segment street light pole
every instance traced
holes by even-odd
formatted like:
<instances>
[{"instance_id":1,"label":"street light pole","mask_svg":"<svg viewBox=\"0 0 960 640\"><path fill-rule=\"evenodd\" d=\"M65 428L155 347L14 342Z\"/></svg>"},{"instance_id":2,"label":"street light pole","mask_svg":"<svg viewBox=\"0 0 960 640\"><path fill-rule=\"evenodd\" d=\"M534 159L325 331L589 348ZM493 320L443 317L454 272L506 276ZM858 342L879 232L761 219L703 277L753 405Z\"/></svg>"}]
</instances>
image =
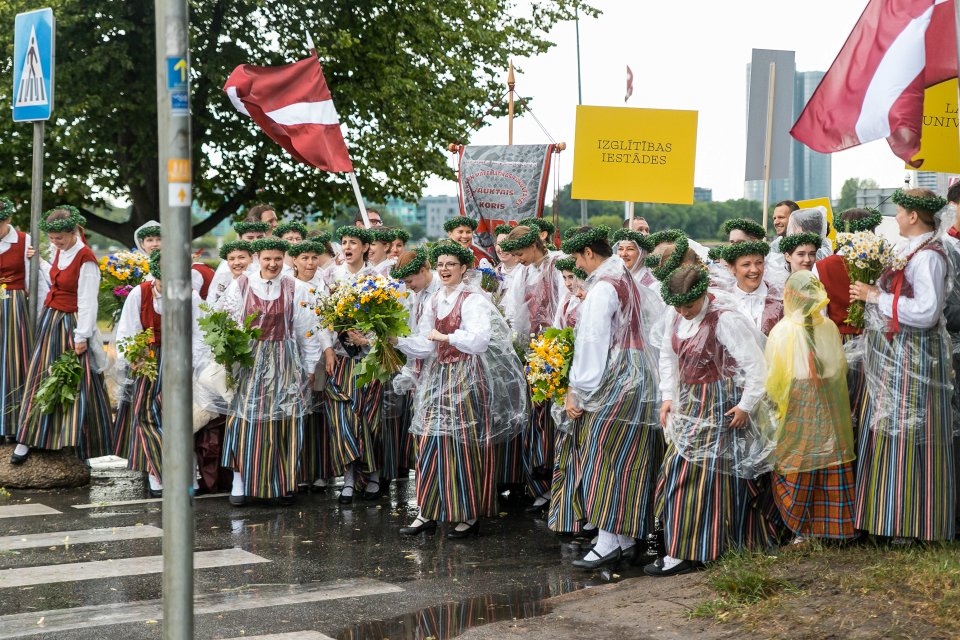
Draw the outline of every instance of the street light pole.
<instances>
[{"instance_id":1,"label":"street light pole","mask_svg":"<svg viewBox=\"0 0 960 640\"><path fill-rule=\"evenodd\" d=\"M157 102L160 219L164 237L161 264L163 294L162 335L163 517L163 639L168 640L191 640L193 636L193 562L194 530L193 507L192 355L191 218L191 138L189 108L189 30L188 0L155 0L156 27Z\"/></svg>"},{"instance_id":2,"label":"street light pole","mask_svg":"<svg viewBox=\"0 0 960 640\"><path fill-rule=\"evenodd\" d=\"M577 53L577 67L578 89L578 105L582 105L582 86L581 73L580 50L579 19L578 10L575 6L576 51ZM580 203L581 225L585 227L588 223L587 200L582 199Z\"/></svg>"}]
</instances>

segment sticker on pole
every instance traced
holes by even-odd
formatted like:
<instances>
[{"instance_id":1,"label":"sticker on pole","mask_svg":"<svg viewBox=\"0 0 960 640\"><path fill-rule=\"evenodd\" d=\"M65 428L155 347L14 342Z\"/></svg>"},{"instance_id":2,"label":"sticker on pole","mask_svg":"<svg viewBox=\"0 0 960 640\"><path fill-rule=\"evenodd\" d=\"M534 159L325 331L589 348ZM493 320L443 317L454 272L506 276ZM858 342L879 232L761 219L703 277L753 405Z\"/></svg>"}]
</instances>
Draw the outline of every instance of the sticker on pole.
<instances>
[{"instance_id":1,"label":"sticker on pole","mask_svg":"<svg viewBox=\"0 0 960 640\"><path fill-rule=\"evenodd\" d=\"M51 116L53 106L55 54L55 23L52 9L47 8L18 14L15 19L13 91L13 121L18 122L48 120Z\"/></svg>"}]
</instances>

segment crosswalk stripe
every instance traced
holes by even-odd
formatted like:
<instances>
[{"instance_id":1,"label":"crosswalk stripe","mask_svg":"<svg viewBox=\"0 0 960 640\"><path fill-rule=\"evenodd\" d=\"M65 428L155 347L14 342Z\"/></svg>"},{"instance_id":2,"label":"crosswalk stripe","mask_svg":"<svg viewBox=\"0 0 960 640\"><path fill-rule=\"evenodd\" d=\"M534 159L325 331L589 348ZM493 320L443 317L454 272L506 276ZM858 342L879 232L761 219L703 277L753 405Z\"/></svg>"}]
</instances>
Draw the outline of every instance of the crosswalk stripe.
<instances>
[{"instance_id":1,"label":"crosswalk stripe","mask_svg":"<svg viewBox=\"0 0 960 640\"><path fill-rule=\"evenodd\" d=\"M162 537L162 529L149 525L140 526L129 526L43 533L0 537L0 552L5 551L56 546L68 546L82 544Z\"/></svg>"},{"instance_id":2,"label":"crosswalk stripe","mask_svg":"<svg viewBox=\"0 0 960 640\"><path fill-rule=\"evenodd\" d=\"M105 502L89 503L71 506L75 509L89 509L105 507L123 506L141 504L158 503L162 502L162 498L147 498L149 499L126 500ZM195 499L200 499L226 497L229 493L217 493L215 494L206 494L193 497Z\"/></svg>"},{"instance_id":3,"label":"crosswalk stripe","mask_svg":"<svg viewBox=\"0 0 960 640\"><path fill-rule=\"evenodd\" d=\"M270 585L248 586L241 591L197 595L194 599L194 615L216 614L270 607L314 603L323 601L402 592L403 587L366 578L302 585ZM159 622L162 618L162 605L160 599L86 606L67 609L40 611L0 616L0 640L61 632L127 623L142 623L152 620Z\"/></svg>"},{"instance_id":4,"label":"crosswalk stripe","mask_svg":"<svg viewBox=\"0 0 960 640\"><path fill-rule=\"evenodd\" d=\"M248 636L239 636L227 640L336 640L331 637L315 631L298 631L292 632L266 635Z\"/></svg>"},{"instance_id":5,"label":"crosswalk stripe","mask_svg":"<svg viewBox=\"0 0 960 640\"><path fill-rule=\"evenodd\" d=\"M62 513L57 510L42 504L15 504L17 505L0 506L0 518L24 517L28 516L45 515L57 515Z\"/></svg>"},{"instance_id":6,"label":"crosswalk stripe","mask_svg":"<svg viewBox=\"0 0 960 640\"><path fill-rule=\"evenodd\" d=\"M25 586L149 574L162 572L163 556L147 556L110 560L20 568L13 568L0 571L0 589ZM269 560L240 549L226 549L222 550L194 552L194 569L202 569L270 562Z\"/></svg>"}]
</instances>

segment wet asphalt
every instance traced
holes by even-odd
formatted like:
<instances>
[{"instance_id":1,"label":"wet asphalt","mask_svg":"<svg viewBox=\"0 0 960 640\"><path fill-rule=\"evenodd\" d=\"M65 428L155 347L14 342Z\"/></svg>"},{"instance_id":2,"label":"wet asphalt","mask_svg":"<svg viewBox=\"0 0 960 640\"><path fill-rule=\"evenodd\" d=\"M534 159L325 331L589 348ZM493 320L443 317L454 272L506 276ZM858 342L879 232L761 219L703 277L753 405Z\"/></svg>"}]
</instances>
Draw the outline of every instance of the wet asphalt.
<instances>
[{"instance_id":1,"label":"wet asphalt","mask_svg":"<svg viewBox=\"0 0 960 640\"><path fill-rule=\"evenodd\" d=\"M195 616L195 638L222 639L312 631L337 639L449 639L476 625L544 614L544 598L641 574L639 569L626 566L607 572L587 572L572 567L570 561L583 555L588 541L559 537L548 530L544 518L523 513L524 501L502 501L500 518L482 520L480 537L448 541L442 528L435 535L400 536L397 530L415 517L414 480L392 483L389 495L377 501L357 501L347 506L338 504L336 490L300 494L293 506L257 503L235 508L222 496L195 500L195 552L240 549L261 559L254 563L194 570L194 594L206 607ZM161 537L73 544L69 540L47 547L0 551L0 637L29 637L65 640L116 638L130 640L162 637L158 608L161 595L161 574L155 573L4 587L4 570L161 556ZM44 492L13 491L0 505L43 504L61 514L0 519L0 537L109 528L164 525L159 501L115 506L108 503L146 498L142 476L123 470L96 470L90 486L80 489ZM338 598L338 588L348 590L358 584L369 592ZM77 505L106 503L103 507L76 509Z\"/></svg>"}]
</instances>

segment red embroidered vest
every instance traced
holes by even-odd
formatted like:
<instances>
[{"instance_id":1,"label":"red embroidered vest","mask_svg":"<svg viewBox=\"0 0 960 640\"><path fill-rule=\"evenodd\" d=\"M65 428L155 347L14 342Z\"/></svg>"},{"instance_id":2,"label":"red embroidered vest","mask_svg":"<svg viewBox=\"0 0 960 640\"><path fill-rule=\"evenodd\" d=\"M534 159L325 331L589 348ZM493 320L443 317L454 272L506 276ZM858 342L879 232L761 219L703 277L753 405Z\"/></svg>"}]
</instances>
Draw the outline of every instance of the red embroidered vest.
<instances>
[{"instance_id":1,"label":"red embroidered vest","mask_svg":"<svg viewBox=\"0 0 960 640\"><path fill-rule=\"evenodd\" d=\"M153 332L153 339L151 342L155 347L161 345L161 315L156 312L153 302L153 282L144 282L139 285L141 298L139 314L142 328L144 330L151 328Z\"/></svg>"},{"instance_id":2,"label":"red embroidered vest","mask_svg":"<svg viewBox=\"0 0 960 640\"><path fill-rule=\"evenodd\" d=\"M57 310L67 313L76 313L78 309L77 298L79 277L82 264L90 262L97 264L97 259L89 247L83 246L65 269L61 270L58 266L60 251L56 252L50 272L51 288L45 301L45 306Z\"/></svg>"},{"instance_id":3,"label":"red embroidered vest","mask_svg":"<svg viewBox=\"0 0 960 640\"><path fill-rule=\"evenodd\" d=\"M446 335L450 335L460 328L462 317L462 305L464 301L472 292L466 291L461 291L455 303L453 308L445 318L441 319L435 316L435 326L436 330ZM467 359L469 355L462 352L448 342L443 342L438 344L438 361L445 364L462 361ZM434 302L434 310L436 314L437 301L435 297Z\"/></svg>"},{"instance_id":4,"label":"red embroidered vest","mask_svg":"<svg viewBox=\"0 0 960 640\"><path fill-rule=\"evenodd\" d=\"M832 255L817 262L816 266L818 274L828 296L827 315L836 325L841 334L853 335L860 334L861 330L846 323L850 303L849 288L851 283L844 259L839 255Z\"/></svg>"},{"instance_id":5,"label":"red embroidered vest","mask_svg":"<svg viewBox=\"0 0 960 640\"><path fill-rule=\"evenodd\" d=\"M7 251L0 255L0 281L6 284L8 290L24 290L26 283L25 257L26 249L26 234L20 231L16 231L18 238L17 244L11 246Z\"/></svg>"},{"instance_id":6,"label":"red embroidered vest","mask_svg":"<svg viewBox=\"0 0 960 640\"><path fill-rule=\"evenodd\" d=\"M193 263L191 268L202 276L202 285L198 293L199 293L201 299L206 301L210 286L215 275L215 271L207 265L202 263Z\"/></svg>"},{"instance_id":7,"label":"red embroidered vest","mask_svg":"<svg viewBox=\"0 0 960 640\"><path fill-rule=\"evenodd\" d=\"M673 348L678 357L679 377L684 384L707 384L731 377L735 374L737 364L717 338L716 333L720 312L713 308L707 310L696 332L688 338L678 338L677 328L681 319L680 315L674 320L671 342Z\"/></svg>"}]
</instances>

